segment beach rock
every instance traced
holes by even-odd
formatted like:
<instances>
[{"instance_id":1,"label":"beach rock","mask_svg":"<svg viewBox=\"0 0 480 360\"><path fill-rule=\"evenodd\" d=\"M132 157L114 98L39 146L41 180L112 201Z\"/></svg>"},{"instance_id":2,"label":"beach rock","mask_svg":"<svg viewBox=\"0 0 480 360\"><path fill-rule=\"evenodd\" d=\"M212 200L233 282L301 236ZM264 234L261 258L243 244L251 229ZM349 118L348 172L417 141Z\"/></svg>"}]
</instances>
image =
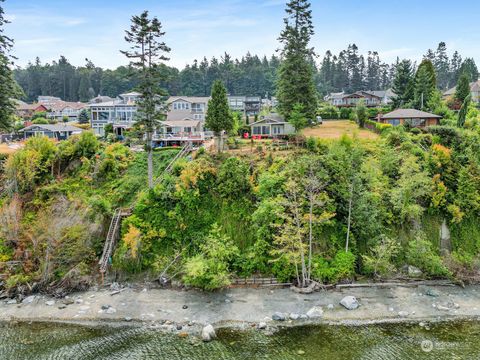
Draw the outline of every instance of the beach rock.
<instances>
[{"instance_id":1,"label":"beach rock","mask_svg":"<svg viewBox=\"0 0 480 360\"><path fill-rule=\"evenodd\" d=\"M324 312L323 311L322 307L318 306L315 306L311 308L306 314L308 317L309 318L317 318L322 317Z\"/></svg>"},{"instance_id":2,"label":"beach rock","mask_svg":"<svg viewBox=\"0 0 480 360\"><path fill-rule=\"evenodd\" d=\"M8 305L10 305L17 304L17 300L16 299L13 299L9 300L5 303Z\"/></svg>"},{"instance_id":3,"label":"beach rock","mask_svg":"<svg viewBox=\"0 0 480 360\"><path fill-rule=\"evenodd\" d=\"M290 315L289 313L289 319L292 320L298 320L300 317L300 315L295 313L291 313Z\"/></svg>"},{"instance_id":4,"label":"beach rock","mask_svg":"<svg viewBox=\"0 0 480 360\"><path fill-rule=\"evenodd\" d=\"M275 312L272 316L272 320L277 321L285 321L286 319L286 318L285 314L279 312Z\"/></svg>"},{"instance_id":5,"label":"beach rock","mask_svg":"<svg viewBox=\"0 0 480 360\"><path fill-rule=\"evenodd\" d=\"M438 305L436 306L437 310L442 311L450 311L450 308L446 306L440 305Z\"/></svg>"},{"instance_id":6,"label":"beach rock","mask_svg":"<svg viewBox=\"0 0 480 360\"><path fill-rule=\"evenodd\" d=\"M188 333L186 332L181 332L177 335L181 338L188 338Z\"/></svg>"},{"instance_id":7,"label":"beach rock","mask_svg":"<svg viewBox=\"0 0 480 360\"><path fill-rule=\"evenodd\" d=\"M113 282L110 286L110 290L115 291L117 291L121 289L120 285L116 282Z\"/></svg>"},{"instance_id":8,"label":"beach rock","mask_svg":"<svg viewBox=\"0 0 480 360\"><path fill-rule=\"evenodd\" d=\"M55 300L48 300L50 301L46 301L45 304L45 305L50 306L54 306L55 304Z\"/></svg>"},{"instance_id":9,"label":"beach rock","mask_svg":"<svg viewBox=\"0 0 480 360\"><path fill-rule=\"evenodd\" d=\"M425 293L427 296L434 297L438 297L441 295L438 292L432 289L428 289Z\"/></svg>"},{"instance_id":10,"label":"beach rock","mask_svg":"<svg viewBox=\"0 0 480 360\"><path fill-rule=\"evenodd\" d=\"M209 324L204 327L203 328L201 334L202 339L204 342L208 342L212 340L216 337L216 334L214 329L212 325Z\"/></svg>"},{"instance_id":11,"label":"beach rock","mask_svg":"<svg viewBox=\"0 0 480 360\"><path fill-rule=\"evenodd\" d=\"M399 317L404 318L408 317L409 315L410 314L406 311L399 311L398 314Z\"/></svg>"},{"instance_id":12,"label":"beach rock","mask_svg":"<svg viewBox=\"0 0 480 360\"><path fill-rule=\"evenodd\" d=\"M263 330L267 328L267 323L265 322L260 322L257 326L258 329Z\"/></svg>"},{"instance_id":13,"label":"beach rock","mask_svg":"<svg viewBox=\"0 0 480 360\"><path fill-rule=\"evenodd\" d=\"M327 307L327 309L332 310L334 309L334 305L332 304L328 304Z\"/></svg>"},{"instance_id":14,"label":"beach rock","mask_svg":"<svg viewBox=\"0 0 480 360\"><path fill-rule=\"evenodd\" d=\"M358 308L360 304L358 303L357 299L353 296L345 296L340 302L340 304L349 310L354 310Z\"/></svg>"},{"instance_id":15,"label":"beach rock","mask_svg":"<svg viewBox=\"0 0 480 360\"><path fill-rule=\"evenodd\" d=\"M309 319L307 318L309 317L305 314L301 314L300 317L300 319L305 320Z\"/></svg>"},{"instance_id":16,"label":"beach rock","mask_svg":"<svg viewBox=\"0 0 480 360\"><path fill-rule=\"evenodd\" d=\"M182 328L182 325L178 324L176 327L176 328L178 331L182 330L183 326Z\"/></svg>"},{"instance_id":17,"label":"beach rock","mask_svg":"<svg viewBox=\"0 0 480 360\"><path fill-rule=\"evenodd\" d=\"M84 300L83 302L83 299L79 298L75 300L75 304L83 304Z\"/></svg>"},{"instance_id":18,"label":"beach rock","mask_svg":"<svg viewBox=\"0 0 480 360\"><path fill-rule=\"evenodd\" d=\"M112 306L108 305L102 305L101 308L103 310L107 310Z\"/></svg>"},{"instance_id":19,"label":"beach rock","mask_svg":"<svg viewBox=\"0 0 480 360\"><path fill-rule=\"evenodd\" d=\"M187 305L183 305L182 308L182 309L186 310L184 309L188 309L188 306Z\"/></svg>"},{"instance_id":20,"label":"beach rock","mask_svg":"<svg viewBox=\"0 0 480 360\"><path fill-rule=\"evenodd\" d=\"M62 302L63 304L68 305L74 304L74 300L70 298L65 298Z\"/></svg>"},{"instance_id":21,"label":"beach rock","mask_svg":"<svg viewBox=\"0 0 480 360\"><path fill-rule=\"evenodd\" d=\"M114 314L116 313L116 309L112 307L110 307L104 312L107 314Z\"/></svg>"},{"instance_id":22,"label":"beach rock","mask_svg":"<svg viewBox=\"0 0 480 360\"><path fill-rule=\"evenodd\" d=\"M22 300L22 304L31 304L35 299L36 298L35 295L31 295L33 296L29 296Z\"/></svg>"},{"instance_id":23,"label":"beach rock","mask_svg":"<svg viewBox=\"0 0 480 360\"><path fill-rule=\"evenodd\" d=\"M65 304L60 304L58 307L58 309L62 309L61 310L66 308L68 306Z\"/></svg>"},{"instance_id":24,"label":"beach rock","mask_svg":"<svg viewBox=\"0 0 480 360\"><path fill-rule=\"evenodd\" d=\"M132 318L130 317L125 317L124 320L126 322L131 322L132 320Z\"/></svg>"},{"instance_id":25,"label":"beach rock","mask_svg":"<svg viewBox=\"0 0 480 360\"><path fill-rule=\"evenodd\" d=\"M417 278L422 276L423 274L423 272L421 270L414 266L409 265L407 269L407 272L409 277Z\"/></svg>"}]
</instances>

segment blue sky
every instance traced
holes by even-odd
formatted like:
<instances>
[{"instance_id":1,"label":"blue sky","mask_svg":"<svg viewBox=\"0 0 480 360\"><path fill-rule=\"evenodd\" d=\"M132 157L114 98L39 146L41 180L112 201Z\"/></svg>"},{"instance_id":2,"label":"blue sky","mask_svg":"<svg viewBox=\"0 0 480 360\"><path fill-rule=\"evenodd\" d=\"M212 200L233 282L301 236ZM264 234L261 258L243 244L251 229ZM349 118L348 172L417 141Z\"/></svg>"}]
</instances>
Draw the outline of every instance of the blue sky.
<instances>
[{"instance_id":1,"label":"blue sky","mask_svg":"<svg viewBox=\"0 0 480 360\"><path fill-rule=\"evenodd\" d=\"M118 50L127 48L122 34L128 26L130 17L147 9L161 20L167 33L166 42L172 49L169 64L181 68L196 58L220 56L226 51L235 57L240 57L248 51L260 55L272 55L278 47L277 37L283 25L285 0L96 0L6 0L3 6L12 23L8 25L6 31L16 42L14 54L19 58L17 64L23 66L38 55L44 63L64 55L75 65L83 65L85 57L91 59L96 65L111 68L128 63ZM464 57L472 57L480 63L480 33L478 26L480 19L480 0L364 0L312 0L312 8L316 32L312 44L321 56L329 49L336 53L351 43L357 43L362 53L376 49L384 60L392 63L397 56L420 59L427 49L435 47L441 41L445 41L450 53L457 49Z\"/></svg>"}]
</instances>

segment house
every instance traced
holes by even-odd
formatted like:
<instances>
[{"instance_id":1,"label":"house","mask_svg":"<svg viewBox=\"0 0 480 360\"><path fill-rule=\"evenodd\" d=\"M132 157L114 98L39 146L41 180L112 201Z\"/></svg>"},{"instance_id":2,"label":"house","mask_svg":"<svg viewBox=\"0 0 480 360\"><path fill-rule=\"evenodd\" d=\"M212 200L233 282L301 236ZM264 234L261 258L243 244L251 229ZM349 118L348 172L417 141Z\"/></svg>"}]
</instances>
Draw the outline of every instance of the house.
<instances>
[{"instance_id":1,"label":"house","mask_svg":"<svg viewBox=\"0 0 480 360\"><path fill-rule=\"evenodd\" d=\"M56 121L61 122L67 119L67 121L77 121L81 111L89 106L87 104L79 102L66 102L61 100L56 102L52 102L48 105L43 104L48 108L47 117Z\"/></svg>"},{"instance_id":2,"label":"house","mask_svg":"<svg viewBox=\"0 0 480 360\"><path fill-rule=\"evenodd\" d=\"M98 96L94 98L89 101L89 104L95 104L107 102L115 100L114 99L108 96L106 96L98 95Z\"/></svg>"},{"instance_id":3,"label":"house","mask_svg":"<svg viewBox=\"0 0 480 360\"><path fill-rule=\"evenodd\" d=\"M153 144L160 147L176 145L181 145L185 143L202 143L208 137L209 133L204 131L202 121L198 120L185 119L187 120L165 121L161 122L161 126L156 131L153 137Z\"/></svg>"},{"instance_id":4,"label":"house","mask_svg":"<svg viewBox=\"0 0 480 360\"><path fill-rule=\"evenodd\" d=\"M262 104L262 100L260 97L252 96L228 96L228 101L230 109L234 111L240 112L244 114L244 116L253 116L258 115L261 109Z\"/></svg>"},{"instance_id":5,"label":"house","mask_svg":"<svg viewBox=\"0 0 480 360\"><path fill-rule=\"evenodd\" d=\"M383 123L390 124L394 126L408 124L413 127L426 127L435 125L439 125L441 117L437 115L414 109L398 109L384 115L380 114L378 116L378 122Z\"/></svg>"},{"instance_id":6,"label":"house","mask_svg":"<svg viewBox=\"0 0 480 360\"><path fill-rule=\"evenodd\" d=\"M96 102L90 102L88 106L91 112L91 126L95 134L102 136L105 136L105 125L112 124L115 132L118 135L122 135L124 130L132 127L135 122L135 118L137 111L137 107L136 103L142 94L132 92L132 93L121 94L118 98L110 100L99 98L95 98L98 100L106 100L108 101Z\"/></svg>"},{"instance_id":7,"label":"house","mask_svg":"<svg viewBox=\"0 0 480 360\"><path fill-rule=\"evenodd\" d=\"M79 134L83 132L83 130L79 128L70 125L64 124L57 124L53 125L49 124L42 125L38 124L33 124L19 131L24 133L24 138L28 138L34 136L46 136L53 139L59 140L63 140L67 139L72 135Z\"/></svg>"},{"instance_id":8,"label":"house","mask_svg":"<svg viewBox=\"0 0 480 360\"><path fill-rule=\"evenodd\" d=\"M387 105L392 102L393 92L389 89L390 90L374 91L358 91L351 94L347 94L343 92L337 93L332 93L327 96L323 99L331 104L331 105L339 107L353 107L357 105L360 101L364 102L365 106L370 107L375 107Z\"/></svg>"},{"instance_id":9,"label":"house","mask_svg":"<svg viewBox=\"0 0 480 360\"><path fill-rule=\"evenodd\" d=\"M28 119L32 117L35 113L44 112L46 113L48 111L47 107L42 104L36 103L32 104L28 104L19 100L16 100L16 104L15 115L23 119Z\"/></svg>"},{"instance_id":10,"label":"house","mask_svg":"<svg viewBox=\"0 0 480 360\"><path fill-rule=\"evenodd\" d=\"M205 121L208 104L210 97L199 97L177 96L172 96L167 101L168 109L166 121L193 120Z\"/></svg>"},{"instance_id":11,"label":"house","mask_svg":"<svg viewBox=\"0 0 480 360\"><path fill-rule=\"evenodd\" d=\"M475 82L470 83L470 89L472 98L472 102L474 102L478 104L480 104L480 80L478 80ZM443 93L443 99L447 99L454 96L456 91L456 87L453 87Z\"/></svg>"},{"instance_id":12,"label":"house","mask_svg":"<svg viewBox=\"0 0 480 360\"><path fill-rule=\"evenodd\" d=\"M281 137L295 133L294 127L289 123L285 121L283 117L282 117L276 113L271 113L266 116L262 116L260 120L251 124L250 127L252 136L271 137Z\"/></svg>"}]
</instances>

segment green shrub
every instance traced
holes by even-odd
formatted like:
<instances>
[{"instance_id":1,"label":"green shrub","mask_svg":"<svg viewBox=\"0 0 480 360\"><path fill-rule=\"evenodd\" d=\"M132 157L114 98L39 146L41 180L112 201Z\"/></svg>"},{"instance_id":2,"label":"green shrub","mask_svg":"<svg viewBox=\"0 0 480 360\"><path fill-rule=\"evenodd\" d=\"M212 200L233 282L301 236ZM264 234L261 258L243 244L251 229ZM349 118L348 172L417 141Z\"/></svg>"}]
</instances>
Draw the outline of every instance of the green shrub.
<instances>
[{"instance_id":1,"label":"green shrub","mask_svg":"<svg viewBox=\"0 0 480 360\"><path fill-rule=\"evenodd\" d=\"M392 239L388 238L383 238L380 243L375 246L372 250L372 255L362 255L364 263L364 268L366 273L374 275L376 277L383 277L388 276L395 272L396 268L394 264L394 260L400 251L400 247L398 243Z\"/></svg>"},{"instance_id":2,"label":"green shrub","mask_svg":"<svg viewBox=\"0 0 480 360\"><path fill-rule=\"evenodd\" d=\"M221 233L221 228L216 224L214 224L209 234L200 246L200 253L188 259L185 263L183 280L185 284L207 290L213 290L224 287L229 285L231 273L230 264L239 254L239 250L229 238Z\"/></svg>"},{"instance_id":3,"label":"green shrub","mask_svg":"<svg viewBox=\"0 0 480 360\"><path fill-rule=\"evenodd\" d=\"M335 283L342 280L353 279L355 272L355 264L356 258L354 254L350 252L346 252L343 250L339 250L331 261L329 261L322 257L315 257L313 262L312 275L317 280L323 282Z\"/></svg>"},{"instance_id":4,"label":"green shrub","mask_svg":"<svg viewBox=\"0 0 480 360\"><path fill-rule=\"evenodd\" d=\"M406 255L406 260L409 265L416 266L429 276L434 277L447 277L451 275L450 271L446 267L443 263L441 257L434 252L432 248L432 244L428 240L423 240L420 236L416 236L416 238L408 243Z\"/></svg>"},{"instance_id":5,"label":"green shrub","mask_svg":"<svg viewBox=\"0 0 480 360\"><path fill-rule=\"evenodd\" d=\"M327 106L322 107L317 111L318 115L322 117L322 119L326 120L327 119L339 119L340 115L339 109L336 107L331 105L327 105Z\"/></svg>"}]
</instances>

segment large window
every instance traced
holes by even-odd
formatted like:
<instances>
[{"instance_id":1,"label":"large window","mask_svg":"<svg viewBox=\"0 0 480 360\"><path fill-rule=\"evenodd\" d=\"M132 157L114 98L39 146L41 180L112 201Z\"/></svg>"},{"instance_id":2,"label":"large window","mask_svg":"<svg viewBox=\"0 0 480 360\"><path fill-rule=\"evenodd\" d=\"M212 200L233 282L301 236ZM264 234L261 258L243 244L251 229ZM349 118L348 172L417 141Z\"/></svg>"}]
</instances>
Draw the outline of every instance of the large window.
<instances>
[{"instance_id":1,"label":"large window","mask_svg":"<svg viewBox=\"0 0 480 360\"><path fill-rule=\"evenodd\" d=\"M387 120L388 124L390 124L394 126L396 126L400 125L400 119L391 119Z\"/></svg>"},{"instance_id":2,"label":"large window","mask_svg":"<svg viewBox=\"0 0 480 360\"><path fill-rule=\"evenodd\" d=\"M411 125L414 126L425 126L426 122L426 120L425 119L415 118L416 119L411 119Z\"/></svg>"}]
</instances>

